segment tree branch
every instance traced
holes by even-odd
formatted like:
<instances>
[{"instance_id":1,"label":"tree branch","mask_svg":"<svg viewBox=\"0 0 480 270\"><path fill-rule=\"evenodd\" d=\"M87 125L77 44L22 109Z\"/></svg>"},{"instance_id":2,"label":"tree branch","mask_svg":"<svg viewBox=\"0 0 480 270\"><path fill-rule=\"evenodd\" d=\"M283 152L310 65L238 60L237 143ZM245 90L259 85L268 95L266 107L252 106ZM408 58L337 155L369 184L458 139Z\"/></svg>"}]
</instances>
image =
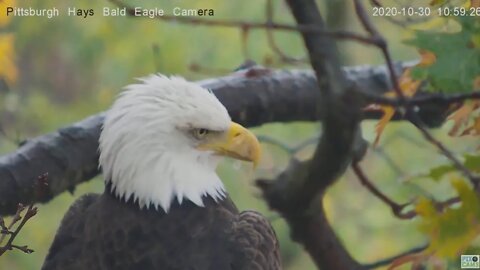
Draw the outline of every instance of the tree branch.
<instances>
[{"instance_id":1,"label":"tree branch","mask_svg":"<svg viewBox=\"0 0 480 270\"><path fill-rule=\"evenodd\" d=\"M354 4L356 13L365 30L371 35L372 43L380 49L385 59L393 86L393 88L398 98L401 102L405 103L405 97L402 91L401 91L395 71L393 61L388 49L388 44L369 18L360 0L354 0Z\"/></svg>"},{"instance_id":2,"label":"tree branch","mask_svg":"<svg viewBox=\"0 0 480 270\"><path fill-rule=\"evenodd\" d=\"M76 185L92 178L98 174L98 139L104 115L100 113L51 133L28 140L17 150L0 158L0 215L15 214L17 203L29 204L33 202L46 202L66 190L73 191ZM322 116L322 111L318 115L315 101L321 98L313 71L304 70L268 70L255 67L223 77L204 80L197 83L211 89L228 110L234 121L250 127L272 122L309 121L318 121ZM392 89L385 66L360 66L344 68L344 73L349 84L356 85L356 90L365 89L360 92L365 98L365 105L369 99L365 94L371 96L380 95ZM431 109L426 103L419 111L423 121L434 124L443 110ZM48 172L48 185L43 192L37 193L34 187L38 176ZM363 115L368 118L376 119L381 115L376 112L367 112ZM396 66L399 70L411 65L411 63L403 63ZM397 115L395 119L401 119L403 115ZM443 115L437 123L443 121Z\"/></svg>"},{"instance_id":3,"label":"tree branch","mask_svg":"<svg viewBox=\"0 0 480 270\"><path fill-rule=\"evenodd\" d=\"M315 100L318 105L316 114L322 119L323 132L312 160L302 171L294 170L285 174L274 181L261 180L257 182L263 193L264 198L272 209L278 211L287 221L291 230L292 238L303 245L319 269L364 269L361 265L352 258L334 232L325 215L322 200L326 190L339 176L343 174L348 164L353 158L354 145L356 138L360 136L359 129L361 99L358 94L352 91L353 85L348 83L340 67L337 50L334 42L329 36L303 32L302 34L317 81L321 95ZM296 20L298 25L314 25L323 30L325 26L314 0L286 0Z\"/></svg>"},{"instance_id":4,"label":"tree branch","mask_svg":"<svg viewBox=\"0 0 480 270\"><path fill-rule=\"evenodd\" d=\"M467 100L475 100L480 99L480 90L476 90L470 93L454 94L447 95L439 93L425 94L421 94L417 96L407 99L407 103L411 106L418 106L426 104L438 104L443 105L463 102ZM377 104L385 105L389 105L394 107L398 107L402 106L402 101L396 98L391 98L383 96L373 95L368 94L370 93L365 93L366 98L371 102Z\"/></svg>"},{"instance_id":5,"label":"tree branch","mask_svg":"<svg viewBox=\"0 0 480 270\"><path fill-rule=\"evenodd\" d=\"M364 185L371 193L382 201L390 207L394 215L401 219L409 219L413 218L416 214L415 212L410 212L406 215L401 212L405 207L410 204L398 204L383 193L375 186L373 184L364 173L359 164L355 162L351 165L354 172L359 179L362 185Z\"/></svg>"},{"instance_id":6,"label":"tree branch","mask_svg":"<svg viewBox=\"0 0 480 270\"><path fill-rule=\"evenodd\" d=\"M424 250L429 246L427 245L422 245L410 249L398 254L388 258L383 259L373 263L363 265L368 269L375 269L384 266L390 265L395 260L405 256L413 254L418 253Z\"/></svg>"},{"instance_id":7,"label":"tree branch","mask_svg":"<svg viewBox=\"0 0 480 270\"><path fill-rule=\"evenodd\" d=\"M356 33L345 31L331 31L320 28L315 25L304 24L300 25L292 25L276 23L270 21L264 22L253 22L237 20L220 20L204 19L200 17L186 16L178 16L165 14L161 16L156 16L153 18L160 20L200 26L214 26L221 27L238 28L243 30L256 29L268 29L295 32L314 33L329 36L338 39L355 41L367 44L371 44L373 40L368 37ZM128 15L135 18L143 18L145 17L136 16L134 8L125 4L120 0L109 0L115 5L121 8L125 8Z\"/></svg>"},{"instance_id":8,"label":"tree branch","mask_svg":"<svg viewBox=\"0 0 480 270\"><path fill-rule=\"evenodd\" d=\"M407 112L409 120L413 123L422 134L426 140L432 144L446 157L453 163L454 167L468 178L474 187L477 192L480 192L480 178L474 174L464 165L460 161L453 153L430 133L423 122L414 111Z\"/></svg>"},{"instance_id":9,"label":"tree branch","mask_svg":"<svg viewBox=\"0 0 480 270\"><path fill-rule=\"evenodd\" d=\"M25 253L30 253L34 252L33 250L28 248L28 246L20 246L13 244L13 242L29 219L37 214L38 209L32 205L27 208L22 219L21 215L25 208L23 205L19 204L15 215L12 220L8 228L4 226L3 218L0 217L2 225L2 231L0 240L0 244L2 243L6 235L9 235L9 237L6 244L0 247L0 256L2 256L5 252L9 250L16 249L23 251ZM19 220L21 222L14 231L10 231L13 227Z\"/></svg>"},{"instance_id":10,"label":"tree branch","mask_svg":"<svg viewBox=\"0 0 480 270\"><path fill-rule=\"evenodd\" d=\"M411 219L417 216L417 213L414 209L409 211L403 211L404 209L412 204L412 202L401 204L397 203L391 199L383 193L375 186L373 184L366 175L361 168L358 162L353 162L352 167L353 171L359 179L362 185L364 185L372 194L378 198L384 203L390 207L393 213L397 218L402 219ZM460 197L453 197L443 201L434 201L434 205L438 211L443 211L444 209L460 202Z\"/></svg>"}]
</instances>

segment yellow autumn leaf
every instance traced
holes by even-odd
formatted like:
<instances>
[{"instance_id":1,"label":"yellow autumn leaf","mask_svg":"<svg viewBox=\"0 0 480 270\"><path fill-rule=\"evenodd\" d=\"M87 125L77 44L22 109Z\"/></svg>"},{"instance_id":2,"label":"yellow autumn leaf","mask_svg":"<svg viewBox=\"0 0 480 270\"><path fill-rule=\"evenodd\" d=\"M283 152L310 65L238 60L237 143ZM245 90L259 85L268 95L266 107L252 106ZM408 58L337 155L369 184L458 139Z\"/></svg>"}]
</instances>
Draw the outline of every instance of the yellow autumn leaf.
<instances>
[{"instance_id":1,"label":"yellow autumn leaf","mask_svg":"<svg viewBox=\"0 0 480 270\"><path fill-rule=\"evenodd\" d=\"M374 146L378 145L378 144L380 137L384 130L386 126L394 115L395 114L395 110L393 107L389 106L380 106L380 110L384 112L382 117L376 125L375 127L376 135L374 143Z\"/></svg>"},{"instance_id":2,"label":"yellow autumn leaf","mask_svg":"<svg viewBox=\"0 0 480 270\"><path fill-rule=\"evenodd\" d=\"M427 67L433 65L436 61L436 56L433 52L426 50L419 50L419 52L421 56L420 62L416 65L422 67Z\"/></svg>"},{"instance_id":3,"label":"yellow autumn leaf","mask_svg":"<svg viewBox=\"0 0 480 270\"><path fill-rule=\"evenodd\" d=\"M17 79L18 74L17 73L17 69L15 64L14 43L14 36L11 34L4 34L0 36L0 78L2 78L10 85L14 83Z\"/></svg>"},{"instance_id":4,"label":"yellow autumn leaf","mask_svg":"<svg viewBox=\"0 0 480 270\"><path fill-rule=\"evenodd\" d=\"M13 16L7 16L6 12L6 8L9 6L15 6L15 0L0 0L0 27L3 27L9 23L12 17Z\"/></svg>"},{"instance_id":5,"label":"yellow autumn leaf","mask_svg":"<svg viewBox=\"0 0 480 270\"><path fill-rule=\"evenodd\" d=\"M473 122L472 126L471 126L467 128L462 132L461 136L470 135L476 135L476 136L480 135L480 116L478 116L474 119L474 124Z\"/></svg>"},{"instance_id":6,"label":"yellow autumn leaf","mask_svg":"<svg viewBox=\"0 0 480 270\"><path fill-rule=\"evenodd\" d=\"M476 100L472 100L474 101L466 101L459 109L455 110L452 114L448 116L447 120L452 120L454 124L449 133L450 136L456 136L458 135L461 128L467 124L472 114L476 109L480 108L480 101Z\"/></svg>"},{"instance_id":7,"label":"yellow autumn leaf","mask_svg":"<svg viewBox=\"0 0 480 270\"><path fill-rule=\"evenodd\" d=\"M381 106L367 107L366 110L379 110L383 112L383 115L379 121L376 126L376 137L374 142L374 146L378 144L380 137L384 130L386 126L394 115L396 110L391 106L379 105ZM410 73L410 69L406 69L402 75L399 79L399 85L400 89L405 97L412 97L416 92L421 82L417 80L412 79ZM389 97L398 97L395 91L392 90L384 94L384 96ZM432 62L431 58L424 61L423 55L420 63Z\"/></svg>"},{"instance_id":8,"label":"yellow autumn leaf","mask_svg":"<svg viewBox=\"0 0 480 270\"><path fill-rule=\"evenodd\" d=\"M436 209L432 201L426 198L422 197L421 197L418 201L415 206L415 211L418 215L423 217L424 218L430 218L434 217L437 213Z\"/></svg>"},{"instance_id":9,"label":"yellow autumn leaf","mask_svg":"<svg viewBox=\"0 0 480 270\"><path fill-rule=\"evenodd\" d=\"M395 109L390 106L380 105L372 104L374 105L367 106L364 110L378 110L383 112L383 115L379 121L376 126L376 137L373 145L376 146L386 126L391 120L395 113ZM406 68L403 73L398 80L400 90L405 97L410 97L414 96L422 82L418 80L414 80L411 76L411 68ZM427 67L433 65L436 61L436 56L433 52L426 50L419 50L420 58L420 62L415 66ZM384 94L385 97L390 97L392 98L397 97L396 91L392 90Z\"/></svg>"},{"instance_id":10,"label":"yellow autumn leaf","mask_svg":"<svg viewBox=\"0 0 480 270\"><path fill-rule=\"evenodd\" d=\"M450 182L459 196L461 204L459 207L452 208L448 208L442 211L438 210L435 205L431 200L422 197L415 206L415 210L420 218L419 226L419 230L426 234L430 241L429 247L424 252L424 254L431 254L437 257L455 259L460 254L466 250L480 233L480 199L475 191L462 179L455 178Z\"/></svg>"}]
</instances>

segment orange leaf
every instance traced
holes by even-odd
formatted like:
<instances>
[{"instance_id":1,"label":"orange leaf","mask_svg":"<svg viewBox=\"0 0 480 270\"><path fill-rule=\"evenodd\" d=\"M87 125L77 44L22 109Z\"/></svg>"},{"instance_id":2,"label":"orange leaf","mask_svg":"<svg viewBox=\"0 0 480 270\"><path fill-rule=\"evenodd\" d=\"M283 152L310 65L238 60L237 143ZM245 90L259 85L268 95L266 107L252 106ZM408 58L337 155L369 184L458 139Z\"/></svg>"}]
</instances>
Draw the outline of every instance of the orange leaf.
<instances>
[{"instance_id":1,"label":"orange leaf","mask_svg":"<svg viewBox=\"0 0 480 270\"><path fill-rule=\"evenodd\" d=\"M376 127L376 137L374 142L374 146L378 145L379 140L382 133L387 124L388 124L395 113L395 109L393 107L389 106L380 106L380 110L382 110L384 114L377 124Z\"/></svg>"},{"instance_id":2,"label":"orange leaf","mask_svg":"<svg viewBox=\"0 0 480 270\"><path fill-rule=\"evenodd\" d=\"M461 136L468 135L480 135L480 116L477 116L474 120L474 122L471 127L470 127L466 129L462 132Z\"/></svg>"},{"instance_id":3,"label":"orange leaf","mask_svg":"<svg viewBox=\"0 0 480 270\"><path fill-rule=\"evenodd\" d=\"M420 62L415 66L426 67L433 65L436 61L436 56L433 52L426 50L419 50L419 52L421 57Z\"/></svg>"},{"instance_id":4,"label":"orange leaf","mask_svg":"<svg viewBox=\"0 0 480 270\"><path fill-rule=\"evenodd\" d=\"M480 7L480 0L471 0L470 3L470 7L476 8Z\"/></svg>"},{"instance_id":5,"label":"orange leaf","mask_svg":"<svg viewBox=\"0 0 480 270\"><path fill-rule=\"evenodd\" d=\"M422 81L415 80L411 78L410 73L410 69L406 69L402 75L399 80L399 85L402 92L406 97L410 97L414 96L421 82Z\"/></svg>"},{"instance_id":6,"label":"orange leaf","mask_svg":"<svg viewBox=\"0 0 480 270\"><path fill-rule=\"evenodd\" d=\"M390 106L379 105L373 104L366 107L365 110L379 110L383 112L383 116L379 121L376 126L376 137L374 143L375 147L378 143L381 135L387 124L388 124L395 113L395 109ZM406 69L402 75L399 79L399 86L401 91L405 97L412 97L416 92L421 82L416 80L412 79L410 75L410 69ZM392 90L384 94L384 96L389 97L398 97L395 91ZM427 57L424 58L427 59Z\"/></svg>"},{"instance_id":7,"label":"orange leaf","mask_svg":"<svg viewBox=\"0 0 480 270\"><path fill-rule=\"evenodd\" d=\"M454 124L452 128L449 132L450 137L451 136L456 136L458 133L461 127L465 125L467 123L470 116L473 111L480 107L480 101L476 100L477 101L467 102L464 104L457 110L450 115L447 119L449 120L453 120Z\"/></svg>"},{"instance_id":8,"label":"orange leaf","mask_svg":"<svg viewBox=\"0 0 480 270\"><path fill-rule=\"evenodd\" d=\"M376 137L374 143L375 147L378 143L381 135L387 124L388 124L395 113L395 108L388 106L382 106L375 104L366 107L365 110L379 110L383 112L383 116L379 121L376 126ZM414 80L411 76L411 69L407 68L400 77L398 81L400 90L405 97L410 97L414 96L418 89L422 81ZM420 56L420 61L416 66L426 67L430 66L436 62L436 56L433 52L426 50L419 50ZM396 97L397 95L395 91L392 90L384 94L385 97Z\"/></svg>"}]
</instances>

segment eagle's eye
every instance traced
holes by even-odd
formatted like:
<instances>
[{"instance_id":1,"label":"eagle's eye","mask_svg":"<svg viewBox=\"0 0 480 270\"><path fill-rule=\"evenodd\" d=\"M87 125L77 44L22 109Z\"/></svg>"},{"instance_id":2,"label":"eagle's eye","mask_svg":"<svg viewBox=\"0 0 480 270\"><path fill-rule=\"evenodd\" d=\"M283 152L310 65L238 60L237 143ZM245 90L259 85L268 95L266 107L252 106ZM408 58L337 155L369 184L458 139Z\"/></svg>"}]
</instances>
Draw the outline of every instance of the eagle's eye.
<instances>
[{"instance_id":1,"label":"eagle's eye","mask_svg":"<svg viewBox=\"0 0 480 270\"><path fill-rule=\"evenodd\" d=\"M198 128L200 129L194 129L193 131L193 135L196 139L200 140L205 138L210 132L209 130L202 128Z\"/></svg>"}]
</instances>

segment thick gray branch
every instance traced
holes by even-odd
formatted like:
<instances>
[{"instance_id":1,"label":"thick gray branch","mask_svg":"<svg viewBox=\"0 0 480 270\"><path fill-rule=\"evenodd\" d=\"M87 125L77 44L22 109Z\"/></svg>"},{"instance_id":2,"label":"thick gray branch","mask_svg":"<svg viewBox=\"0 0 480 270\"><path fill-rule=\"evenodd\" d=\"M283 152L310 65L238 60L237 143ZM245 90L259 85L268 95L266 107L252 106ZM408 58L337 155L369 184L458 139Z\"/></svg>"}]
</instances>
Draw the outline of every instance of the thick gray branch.
<instances>
[{"instance_id":1,"label":"thick gray branch","mask_svg":"<svg viewBox=\"0 0 480 270\"><path fill-rule=\"evenodd\" d=\"M262 181L258 182L265 198L271 208L279 212L287 221L291 230L292 238L303 245L314 261L319 269L363 269L361 265L352 258L342 243L336 236L326 217L323 209L322 200L326 190L339 176L343 174L348 164L354 157L355 142L360 141L359 124L361 120L361 113L362 99L358 91L353 90L359 88L348 81L340 66L335 41L328 36L311 33L302 33L305 45L309 54L310 61L317 77L320 96L315 100L319 107L317 113L322 120L323 132L311 162L302 172L297 170L291 177L281 177L272 182ZM296 20L298 25L314 25L325 31L325 24L316 4L315 0L286 0Z\"/></svg>"},{"instance_id":2,"label":"thick gray branch","mask_svg":"<svg viewBox=\"0 0 480 270\"><path fill-rule=\"evenodd\" d=\"M14 152L0 158L0 215L15 213L17 203L46 202L65 190L72 190L78 183L89 180L99 173L97 167L97 142L103 117L101 113L49 134L32 139L27 142ZM212 90L229 111L233 120L250 127L272 122L307 121L316 121L322 116L317 113L316 101L319 97L318 87L313 72L308 70L270 71L255 69L237 73L224 77L200 81L199 84ZM358 89L365 89L371 94L381 94L390 89L387 73L384 66L377 67L364 66L344 68L348 82L358 84ZM37 177L47 171L49 175L49 185L46 192L39 194L35 194L33 186ZM379 114L366 114L367 117L376 118Z\"/></svg>"}]
</instances>

